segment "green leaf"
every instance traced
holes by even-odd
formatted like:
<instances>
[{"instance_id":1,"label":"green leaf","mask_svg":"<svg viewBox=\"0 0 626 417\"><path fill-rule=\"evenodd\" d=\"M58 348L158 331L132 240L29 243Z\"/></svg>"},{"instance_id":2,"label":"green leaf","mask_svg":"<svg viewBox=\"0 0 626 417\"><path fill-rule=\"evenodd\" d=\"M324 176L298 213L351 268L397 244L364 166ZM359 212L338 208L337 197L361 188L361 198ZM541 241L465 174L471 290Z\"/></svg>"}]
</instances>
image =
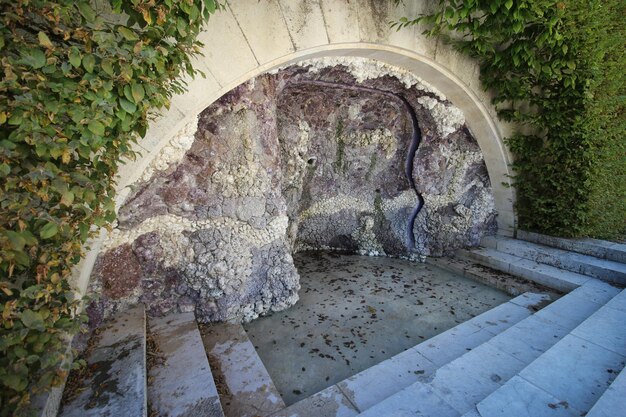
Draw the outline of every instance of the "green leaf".
<instances>
[{"instance_id":1,"label":"green leaf","mask_svg":"<svg viewBox=\"0 0 626 417\"><path fill-rule=\"evenodd\" d=\"M19 251L23 250L24 247L26 243L26 240L22 237L20 233L12 231L6 231L5 233L11 243L13 250Z\"/></svg>"},{"instance_id":2,"label":"green leaf","mask_svg":"<svg viewBox=\"0 0 626 417\"><path fill-rule=\"evenodd\" d=\"M133 83L131 88L132 92L132 96L134 100L135 103L139 103L144 97L145 93L144 89L141 84Z\"/></svg>"},{"instance_id":3,"label":"green leaf","mask_svg":"<svg viewBox=\"0 0 626 417\"><path fill-rule=\"evenodd\" d=\"M41 49L35 48L31 48L33 49L28 49L23 51L22 56L21 63L28 65L35 69L42 68L46 63L46 58L44 53Z\"/></svg>"},{"instance_id":4,"label":"green leaf","mask_svg":"<svg viewBox=\"0 0 626 417\"><path fill-rule=\"evenodd\" d=\"M89 55L85 55L82 61L83 66L88 73L92 73L94 69L95 63L95 57L91 54L87 54Z\"/></svg>"},{"instance_id":5,"label":"green leaf","mask_svg":"<svg viewBox=\"0 0 626 417\"><path fill-rule=\"evenodd\" d=\"M108 59L104 59L101 63L101 68L109 75L113 76L114 74L114 69L112 60Z\"/></svg>"},{"instance_id":6,"label":"green leaf","mask_svg":"<svg viewBox=\"0 0 626 417\"><path fill-rule=\"evenodd\" d=\"M96 17L96 15L94 11L87 2L81 2L77 4L77 6L81 14L85 19L86 21L90 23L95 21Z\"/></svg>"},{"instance_id":7,"label":"green leaf","mask_svg":"<svg viewBox=\"0 0 626 417\"><path fill-rule=\"evenodd\" d=\"M70 206L73 202L75 197L73 192L71 191L67 191L63 193L62 196L60 203L66 206Z\"/></svg>"},{"instance_id":8,"label":"green leaf","mask_svg":"<svg viewBox=\"0 0 626 417\"><path fill-rule=\"evenodd\" d=\"M215 12L216 8L216 4L215 0L204 0L204 5L211 14L212 14Z\"/></svg>"},{"instance_id":9,"label":"green leaf","mask_svg":"<svg viewBox=\"0 0 626 417\"><path fill-rule=\"evenodd\" d=\"M69 60L71 64L74 68L76 68L80 67L81 63L81 54L78 48L74 46L70 50L68 54Z\"/></svg>"},{"instance_id":10,"label":"green leaf","mask_svg":"<svg viewBox=\"0 0 626 417\"><path fill-rule=\"evenodd\" d=\"M40 231L40 237L43 239L48 239L54 236L58 233L58 226L54 223L50 222L45 225Z\"/></svg>"},{"instance_id":11,"label":"green leaf","mask_svg":"<svg viewBox=\"0 0 626 417\"><path fill-rule=\"evenodd\" d=\"M186 20L182 18L179 17L176 24L177 30L181 36L186 37L187 35L188 24Z\"/></svg>"},{"instance_id":12,"label":"green leaf","mask_svg":"<svg viewBox=\"0 0 626 417\"><path fill-rule=\"evenodd\" d=\"M44 32L40 31L38 34L38 38L40 45L45 47L48 48L52 48L53 46L49 38Z\"/></svg>"},{"instance_id":13,"label":"green leaf","mask_svg":"<svg viewBox=\"0 0 626 417\"><path fill-rule=\"evenodd\" d=\"M0 380L5 386L18 392L23 392L26 387L28 383L27 379L25 377L15 374L6 374L0 376Z\"/></svg>"},{"instance_id":14,"label":"green leaf","mask_svg":"<svg viewBox=\"0 0 626 417\"><path fill-rule=\"evenodd\" d=\"M512 0L508 0L505 2L505 6L507 10L510 10L513 5L513 1Z\"/></svg>"},{"instance_id":15,"label":"green leaf","mask_svg":"<svg viewBox=\"0 0 626 417\"><path fill-rule=\"evenodd\" d=\"M45 325L44 320L40 312L36 312L29 309L27 309L20 314L20 318L23 324L28 328L29 328L41 331L45 331Z\"/></svg>"},{"instance_id":16,"label":"green leaf","mask_svg":"<svg viewBox=\"0 0 626 417\"><path fill-rule=\"evenodd\" d=\"M125 111L130 114L136 113L137 109L136 105L131 102L130 101L120 97L119 102L120 100L120 105L124 111Z\"/></svg>"},{"instance_id":17,"label":"green leaf","mask_svg":"<svg viewBox=\"0 0 626 417\"><path fill-rule=\"evenodd\" d=\"M6 163L1 163L0 166L0 177L6 177L11 171L11 167Z\"/></svg>"},{"instance_id":18,"label":"green leaf","mask_svg":"<svg viewBox=\"0 0 626 417\"><path fill-rule=\"evenodd\" d=\"M93 133L99 136L104 136L105 132L105 128L104 124L97 120L91 120L88 125L88 129Z\"/></svg>"},{"instance_id":19,"label":"green leaf","mask_svg":"<svg viewBox=\"0 0 626 417\"><path fill-rule=\"evenodd\" d=\"M124 38L130 41L137 40L139 39L135 32L128 28L123 26L119 26L121 27L118 27L118 32L124 36Z\"/></svg>"}]
</instances>

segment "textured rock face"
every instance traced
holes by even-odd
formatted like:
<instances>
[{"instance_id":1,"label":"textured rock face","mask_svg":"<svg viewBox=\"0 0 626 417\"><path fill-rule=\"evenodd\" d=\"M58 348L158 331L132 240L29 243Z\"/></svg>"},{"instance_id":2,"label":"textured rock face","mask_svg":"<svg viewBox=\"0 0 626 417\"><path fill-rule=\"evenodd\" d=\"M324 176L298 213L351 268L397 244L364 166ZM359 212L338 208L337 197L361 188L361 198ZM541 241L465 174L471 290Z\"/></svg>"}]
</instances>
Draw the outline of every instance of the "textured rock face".
<instances>
[{"instance_id":1,"label":"textured rock face","mask_svg":"<svg viewBox=\"0 0 626 417\"><path fill-rule=\"evenodd\" d=\"M299 278L290 254L303 249L334 248L375 255L412 257L441 256L459 247L476 245L484 234L495 227L495 213L486 168L478 145L464 126L463 115L440 94L414 76L374 61L337 58L306 62L259 77L236 88L205 110L199 117L197 125L186 125L150 166L119 212L118 222L96 264L92 278L93 291L102 293L101 299L91 307L94 317L108 314L120 305L141 301L156 315L172 310L195 311L200 321L249 320L267 312L285 309L297 301ZM426 202L414 223L414 248L408 238L409 219L417 203L417 195L405 175L405 164L413 133L410 115L399 96L403 97L415 112L424 138L410 166L417 189Z\"/></svg>"}]
</instances>

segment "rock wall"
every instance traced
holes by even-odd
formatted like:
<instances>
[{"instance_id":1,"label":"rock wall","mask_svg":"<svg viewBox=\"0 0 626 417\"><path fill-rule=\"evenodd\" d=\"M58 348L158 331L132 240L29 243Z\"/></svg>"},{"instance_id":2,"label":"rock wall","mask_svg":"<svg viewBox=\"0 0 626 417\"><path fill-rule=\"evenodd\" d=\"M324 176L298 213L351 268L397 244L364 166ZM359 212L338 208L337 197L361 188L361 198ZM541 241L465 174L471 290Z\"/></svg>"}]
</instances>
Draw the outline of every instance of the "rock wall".
<instances>
[{"instance_id":1,"label":"rock wall","mask_svg":"<svg viewBox=\"0 0 626 417\"><path fill-rule=\"evenodd\" d=\"M194 310L200 321L246 320L291 306L298 300L299 278L290 254L298 250L332 248L370 254L408 257L441 256L463 246L477 245L483 234L495 230L495 212L486 168L478 145L464 125L463 114L436 91L411 74L372 60L336 58L303 62L257 78L231 91L204 111L196 123L186 126L152 163L119 212L118 220L96 263L91 281L91 291L101 295L88 309L94 324L102 317L129 303L144 302L153 314ZM413 133L410 115L399 97L404 97L416 114L424 138L411 165L413 179L425 202L413 228L415 247L408 238L408 221L417 203L417 195L405 175L405 164Z\"/></svg>"}]
</instances>

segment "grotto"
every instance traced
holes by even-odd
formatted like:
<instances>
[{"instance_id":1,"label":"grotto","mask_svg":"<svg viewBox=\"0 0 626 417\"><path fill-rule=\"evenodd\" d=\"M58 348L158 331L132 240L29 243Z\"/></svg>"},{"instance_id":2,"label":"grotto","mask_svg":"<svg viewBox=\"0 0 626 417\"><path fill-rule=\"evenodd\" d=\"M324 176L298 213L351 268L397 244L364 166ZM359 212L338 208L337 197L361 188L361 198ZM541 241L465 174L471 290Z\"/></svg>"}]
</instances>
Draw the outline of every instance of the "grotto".
<instances>
[{"instance_id":1,"label":"grotto","mask_svg":"<svg viewBox=\"0 0 626 417\"><path fill-rule=\"evenodd\" d=\"M142 301L153 315L194 310L200 322L248 320L292 306L298 300L299 276L291 255L310 250L339 250L355 254L401 258L415 261L452 254L458 248L477 245L485 234L494 234L497 228L494 201L483 155L460 111L437 90L407 71L368 58L316 58L279 68L256 77L225 94L180 131L147 168L120 209L117 224L105 242L92 273L91 290L102 295L88 310L94 323L125 305Z\"/></svg>"}]
</instances>

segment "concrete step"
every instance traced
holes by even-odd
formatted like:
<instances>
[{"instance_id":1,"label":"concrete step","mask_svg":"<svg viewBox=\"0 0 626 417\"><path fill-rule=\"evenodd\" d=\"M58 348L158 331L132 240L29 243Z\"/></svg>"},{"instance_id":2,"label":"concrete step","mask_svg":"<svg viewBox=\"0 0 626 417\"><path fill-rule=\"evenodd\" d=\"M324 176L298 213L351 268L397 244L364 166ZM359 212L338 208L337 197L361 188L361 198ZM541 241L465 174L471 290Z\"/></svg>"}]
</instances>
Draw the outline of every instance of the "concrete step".
<instances>
[{"instance_id":1,"label":"concrete step","mask_svg":"<svg viewBox=\"0 0 626 417\"><path fill-rule=\"evenodd\" d=\"M456 326L418 345L361 372L321 392L303 400L277 413L273 417L353 416L375 405L415 382L426 380L432 376L436 369L459 357L532 314L533 306L546 302L546 296L539 294L525 294Z\"/></svg>"},{"instance_id":2,"label":"concrete step","mask_svg":"<svg viewBox=\"0 0 626 417\"><path fill-rule=\"evenodd\" d=\"M623 390L614 404L612 398L613 392L607 390L615 377L626 365L626 328L623 324L624 312L605 304L578 325L571 332L531 363L505 384L477 404L476 409L481 417L509 416L514 417L572 416L592 415L589 410L597 405L598 413L607 411L612 417L624 412L623 401ZM567 298L575 298L580 296L593 294L602 298L597 288L589 288L587 294L568 295ZM606 391L607 399L600 401ZM618 391L622 382L617 381ZM624 295L620 293L620 299L624 299Z\"/></svg>"},{"instance_id":3,"label":"concrete step","mask_svg":"<svg viewBox=\"0 0 626 417\"><path fill-rule=\"evenodd\" d=\"M616 294L614 288L605 283L600 283L599 287L586 287L579 293L565 296L541 310L549 309L550 314L542 316L538 314L532 315L510 326L456 359L438 368L428 377L416 382L368 409L359 416L367 417L391 415L458 416L464 415L471 416L477 415L475 405L488 396L499 389L508 381L565 337L582 321L601 308L601 304L583 296L588 296L598 301ZM571 311L572 303L585 305L580 311L579 316L573 319L567 316ZM531 309L536 302L529 300L528 305Z\"/></svg>"},{"instance_id":4,"label":"concrete step","mask_svg":"<svg viewBox=\"0 0 626 417\"><path fill-rule=\"evenodd\" d=\"M565 270L619 284L626 285L626 264L568 251L541 245L521 240L498 236L487 241L491 240L491 246L495 242L495 250L536 262L556 267Z\"/></svg>"},{"instance_id":5,"label":"concrete step","mask_svg":"<svg viewBox=\"0 0 626 417\"><path fill-rule=\"evenodd\" d=\"M253 417L270 415L286 407L270 376L249 339L243 327L239 324L220 323L209 325L201 325L200 329L203 342L220 397L223 410L226 417Z\"/></svg>"},{"instance_id":6,"label":"concrete step","mask_svg":"<svg viewBox=\"0 0 626 417\"><path fill-rule=\"evenodd\" d=\"M203 416L210 417L224 417L217 391L193 312L182 314L172 314L159 318L153 318L149 320L149 336L158 349L160 360L156 360L156 364L149 369L148 376L148 396L151 416L154 412L158 416L179 417Z\"/></svg>"},{"instance_id":7,"label":"concrete step","mask_svg":"<svg viewBox=\"0 0 626 417\"><path fill-rule=\"evenodd\" d=\"M440 258L427 258L425 263L430 264L449 271L496 288L512 296L517 296L526 292L530 292L550 294L555 300L562 291L558 291L545 285L486 266L477 263L472 259L467 259L442 257Z\"/></svg>"},{"instance_id":8,"label":"concrete step","mask_svg":"<svg viewBox=\"0 0 626 417\"><path fill-rule=\"evenodd\" d=\"M65 417L112 416L147 416L146 361L146 322L144 306L139 306L117 314L115 318L111 319L96 337L95 343L86 358L88 374L80 383L79 394L62 406L59 416Z\"/></svg>"},{"instance_id":9,"label":"concrete step","mask_svg":"<svg viewBox=\"0 0 626 417\"><path fill-rule=\"evenodd\" d=\"M569 239L545 235L537 233L518 230L517 235L517 239L574 252L622 263L626 263L626 245L618 243L595 239L586 238L580 239Z\"/></svg>"},{"instance_id":10,"label":"concrete step","mask_svg":"<svg viewBox=\"0 0 626 417\"><path fill-rule=\"evenodd\" d=\"M333 385L321 391L271 415L273 417L353 417L359 414L357 408L347 398L337 385Z\"/></svg>"},{"instance_id":11,"label":"concrete step","mask_svg":"<svg viewBox=\"0 0 626 417\"><path fill-rule=\"evenodd\" d=\"M626 394L626 371L624 368L616 378L602 395L598 401L594 405L589 412L586 417L612 417L624 415L626 408L625 404Z\"/></svg>"},{"instance_id":12,"label":"concrete step","mask_svg":"<svg viewBox=\"0 0 626 417\"><path fill-rule=\"evenodd\" d=\"M460 250L456 252L456 257L462 260L469 260L509 274L523 278L562 292L568 292L577 288L581 285L590 280L588 276L550 266L517 256L502 252L492 248L480 248L469 250Z\"/></svg>"}]
</instances>

